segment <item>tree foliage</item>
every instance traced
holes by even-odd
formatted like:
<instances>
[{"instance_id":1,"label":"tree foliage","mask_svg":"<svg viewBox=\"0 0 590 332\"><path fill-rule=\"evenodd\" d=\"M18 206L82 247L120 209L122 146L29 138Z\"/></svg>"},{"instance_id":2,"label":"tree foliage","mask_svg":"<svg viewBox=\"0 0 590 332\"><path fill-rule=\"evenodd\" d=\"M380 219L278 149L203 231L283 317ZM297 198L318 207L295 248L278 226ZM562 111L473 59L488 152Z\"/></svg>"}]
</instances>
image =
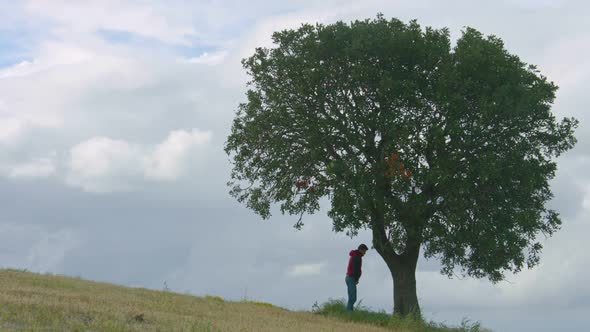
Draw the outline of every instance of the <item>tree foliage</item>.
<instances>
[{"instance_id":1,"label":"tree foliage","mask_svg":"<svg viewBox=\"0 0 590 332\"><path fill-rule=\"evenodd\" d=\"M392 256L402 257L411 244L423 248L425 257L439 257L445 274L452 275L457 266L467 275L499 282L507 271L519 272L524 266L532 267L539 262L539 234L551 235L561 224L558 213L544 206L552 196L548 182L556 174L555 158L575 144L573 133L578 121L568 117L557 121L551 111L557 87L537 70L507 51L499 37L483 35L473 28L466 28L453 47L447 29L422 28L416 21L406 23L378 15L375 19L345 23L304 25L297 29L273 33L274 48L258 48L243 64L251 78L246 101L239 106L224 150L233 159L231 194L264 218L269 218L272 204L279 204L281 212L300 216L295 227L302 227L302 215L319 211L321 198L328 197L331 203L329 212L335 231L345 231L353 237L361 228L373 229L373 245Z\"/></svg>"}]
</instances>

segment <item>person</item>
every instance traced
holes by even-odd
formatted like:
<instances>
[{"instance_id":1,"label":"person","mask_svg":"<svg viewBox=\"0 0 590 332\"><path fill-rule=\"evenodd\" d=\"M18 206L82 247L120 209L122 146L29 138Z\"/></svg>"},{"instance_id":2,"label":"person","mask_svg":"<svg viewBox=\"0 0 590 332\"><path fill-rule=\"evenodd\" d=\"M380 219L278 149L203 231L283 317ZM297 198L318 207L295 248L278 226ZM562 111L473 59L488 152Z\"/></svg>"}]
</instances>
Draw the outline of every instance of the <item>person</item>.
<instances>
[{"instance_id":1,"label":"person","mask_svg":"<svg viewBox=\"0 0 590 332\"><path fill-rule=\"evenodd\" d=\"M345 280L347 285L348 293L347 311L352 312L353 310L353 306L356 301L357 293L357 285L361 276L362 272L362 258L365 254L369 248L364 244L360 244L357 250L350 251L349 256L350 256Z\"/></svg>"}]
</instances>

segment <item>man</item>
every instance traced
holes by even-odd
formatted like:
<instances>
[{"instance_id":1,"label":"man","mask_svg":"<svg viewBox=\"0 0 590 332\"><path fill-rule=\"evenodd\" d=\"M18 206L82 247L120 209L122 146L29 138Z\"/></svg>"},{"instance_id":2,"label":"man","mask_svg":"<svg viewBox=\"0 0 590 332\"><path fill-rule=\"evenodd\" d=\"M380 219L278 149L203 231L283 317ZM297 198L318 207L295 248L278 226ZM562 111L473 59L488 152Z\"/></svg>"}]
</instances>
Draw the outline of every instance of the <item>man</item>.
<instances>
[{"instance_id":1,"label":"man","mask_svg":"<svg viewBox=\"0 0 590 332\"><path fill-rule=\"evenodd\" d=\"M353 306L356 301L357 293L357 289L356 285L358 284L362 271L361 267L362 265L362 258L365 254L368 248L365 244L360 244L357 250L353 250L349 252L350 257L345 280L347 285L348 291L348 296L347 311L353 311Z\"/></svg>"}]
</instances>

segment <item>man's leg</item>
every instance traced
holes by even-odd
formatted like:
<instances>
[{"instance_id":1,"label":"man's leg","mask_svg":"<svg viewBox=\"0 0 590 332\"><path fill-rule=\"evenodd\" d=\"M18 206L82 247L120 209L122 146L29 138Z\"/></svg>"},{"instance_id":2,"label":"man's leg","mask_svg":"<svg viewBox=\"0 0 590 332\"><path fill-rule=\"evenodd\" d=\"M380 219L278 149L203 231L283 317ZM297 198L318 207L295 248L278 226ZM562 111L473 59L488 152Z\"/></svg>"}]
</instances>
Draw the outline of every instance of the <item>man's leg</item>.
<instances>
[{"instance_id":1,"label":"man's leg","mask_svg":"<svg viewBox=\"0 0 590 332\"><path fill-rule=\"evenodd\" d=\"M353 307L355 302L356 302L357 292L356 283L353 277L347 276L346 278L346 282L348 290L348 296L347 311L353 311Z\"/></svg>"}]
</instances>

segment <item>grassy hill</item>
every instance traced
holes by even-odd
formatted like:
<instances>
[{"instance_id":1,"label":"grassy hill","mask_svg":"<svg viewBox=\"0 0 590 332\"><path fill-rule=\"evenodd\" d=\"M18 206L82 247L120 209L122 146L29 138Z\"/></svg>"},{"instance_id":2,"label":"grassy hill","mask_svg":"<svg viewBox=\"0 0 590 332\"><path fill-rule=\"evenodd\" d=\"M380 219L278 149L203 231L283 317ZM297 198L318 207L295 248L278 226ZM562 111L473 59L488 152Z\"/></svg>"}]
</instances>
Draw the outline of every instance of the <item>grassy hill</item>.
<instances>
[{"instance_id":1,"label":"grassy hill","mask_svg":"<svg viewBox=\"0 0 590 332\"><path fill-rule=\"evenodd\" d=\"M265 303L244 301L240 302L228 302L219 297L210 296L200 297L169 292L125 287L61 276L43 275L14 270L0 270L0 331L216 331L466 331L479 331L479 326L475 325L452 329L430 323L393 319L390 315L360 310L352 315L345 314L342 303L334 301L316 307L314 312L294 312Z\"/></svg>"}]
</instances>

